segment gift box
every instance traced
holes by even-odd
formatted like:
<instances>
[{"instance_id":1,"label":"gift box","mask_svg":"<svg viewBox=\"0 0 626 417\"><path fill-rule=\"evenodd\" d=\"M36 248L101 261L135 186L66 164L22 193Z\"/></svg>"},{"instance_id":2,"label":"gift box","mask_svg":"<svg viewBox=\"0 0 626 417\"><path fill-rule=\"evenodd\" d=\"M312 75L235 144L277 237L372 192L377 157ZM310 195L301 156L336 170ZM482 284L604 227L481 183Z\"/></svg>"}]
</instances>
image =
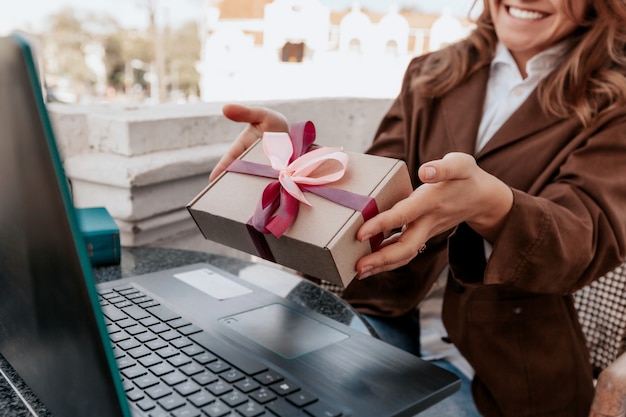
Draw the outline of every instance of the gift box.
<instances>
[{"instance_id":1,"label":"gift box","mask_svg":"<svg viewBox=\"0 0 626 417\"><path fill-rule=\"evenodd\" d=\"M267 132L263 140L258 141L251 147L225 172L208 185L187 207L192 217L205 238L268 260L311 276L346 287L356 275L355 265L360 258L376 249L383 236L377 236L369 241L359 242L356 238L357 231L367 218L388 209L413 191L406 164L401 160L344 151L334 148L324 154L331 160L325 163L332 167L319 166L317 178L340 178L322 185L299 184L304 200L289 203L285 190L294 185L280 183L281 170L274 169L263 142L269 139ZM314 143L314 126L309 122L292 128L290 139L295 143L305 138L305 144L294 144L294 153L315 160L314 154L330 148L316 148ZM264 226L273 230L261 230L258 223L264 209L270 213ZM337 165L343 163L343 153L347 162L341 175L337 174ZM293 221L286 226L281 220L290 215ZM274 207L269 196L274 196Z\"/></svg>"},{"instance_id":2,"label":"gift box","mask_svg":"<svg viewBox=\"0 0 626 417\"><path fill-rule=\"evenodd\" d=\"M120 237L119 228L105 207L91 207L89 208L77 208L76 213L78 224L86 245L88 254L90 261L93 266L113 265L119 264L121 256Z\"/></svg>"}]
</instances>

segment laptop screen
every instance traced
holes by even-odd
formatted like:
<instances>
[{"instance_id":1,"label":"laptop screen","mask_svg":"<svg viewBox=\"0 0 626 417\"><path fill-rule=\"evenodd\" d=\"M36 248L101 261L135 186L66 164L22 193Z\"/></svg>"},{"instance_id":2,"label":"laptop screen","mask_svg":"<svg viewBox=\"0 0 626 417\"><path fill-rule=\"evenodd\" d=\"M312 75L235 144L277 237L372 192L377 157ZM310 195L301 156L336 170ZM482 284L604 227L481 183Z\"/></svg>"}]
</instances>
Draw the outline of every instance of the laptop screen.
<instances>
[{"instance_id":1,"label":"laptop screen","mask_svg":"<svg viewBox=\"0 0 626 417\"><path fill-rule=\"evenodd\" d=\"M55 416L116 416L129 415L120 380L112 375L117 372L112 352L105 344L106 328L101 315L95 311L97 297L90 265L83 245L77 245L79 235L70 195L46 110L31 50L24 38L13 36L0 38L0 188L2 194L0 204L0 352Z\"/></svg>"}]
</instances>

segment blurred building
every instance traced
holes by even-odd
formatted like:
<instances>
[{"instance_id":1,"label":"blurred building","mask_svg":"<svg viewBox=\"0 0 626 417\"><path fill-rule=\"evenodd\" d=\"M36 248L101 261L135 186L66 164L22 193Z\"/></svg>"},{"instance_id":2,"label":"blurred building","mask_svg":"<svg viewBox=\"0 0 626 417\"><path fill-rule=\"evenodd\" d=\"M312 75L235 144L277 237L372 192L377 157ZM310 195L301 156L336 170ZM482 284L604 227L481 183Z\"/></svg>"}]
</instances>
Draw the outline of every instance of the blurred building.
<instances>
[{"instance_id":1,"label":"blurred building","mask_svg":"<svg viewBox=\"0 0 626 417\"><path fill-rule=\"evenodd\" d=\"M397 90L401 75L410 59L465 36L470 28L469 22L450 15L429 15L402 11L393 3L385 13L368 11L355 2L351 8L341 11L331 11L318 0L223 0L219 5L206 7L201 25L202 53L197 69L201 76L202 99L206 101L282 97L298 95L351 95L390 96Z\"/></svg>"}]
</instances>

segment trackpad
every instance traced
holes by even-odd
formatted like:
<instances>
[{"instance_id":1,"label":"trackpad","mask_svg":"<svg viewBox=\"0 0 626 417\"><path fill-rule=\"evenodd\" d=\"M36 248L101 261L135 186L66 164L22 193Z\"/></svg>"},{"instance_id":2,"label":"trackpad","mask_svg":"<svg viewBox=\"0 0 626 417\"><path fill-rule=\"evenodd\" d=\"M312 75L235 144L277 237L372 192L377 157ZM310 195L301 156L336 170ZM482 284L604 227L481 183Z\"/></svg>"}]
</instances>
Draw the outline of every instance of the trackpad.
<instances>
[{"instance_id":1,"label":"trackpad","mask_svg":"<svg viewBox=\"0 0 626 417\"><path fill-rule=\"evenodd\" d=\"M222 318L220 322L244 336L272 351L288 359L294 358L346 339L348 335L318 321L306 316L299 312L279 304L273 304L253 310Z\"/></svg>"}]
</instances>

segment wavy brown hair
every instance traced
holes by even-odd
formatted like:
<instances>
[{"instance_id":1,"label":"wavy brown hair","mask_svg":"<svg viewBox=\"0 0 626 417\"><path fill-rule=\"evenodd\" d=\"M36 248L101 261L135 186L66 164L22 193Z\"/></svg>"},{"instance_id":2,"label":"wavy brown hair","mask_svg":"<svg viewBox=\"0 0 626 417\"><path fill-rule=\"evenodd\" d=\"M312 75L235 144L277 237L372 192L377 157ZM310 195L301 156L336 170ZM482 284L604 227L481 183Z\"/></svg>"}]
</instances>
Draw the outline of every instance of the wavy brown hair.
<instances>
[{"instance_id":1,"label":"wavy brown hair","mask_svg":"<svg viewBox=\"0 0 626 417\"><path fill-rule=\"evenodd\" d=\"M577 116L585 126L591 125L594 119L619 106L626 105L626 0L588 0L588 9L584 18L578 22L579 27L570 37L569 46L562 63L537 87L544 112L563 118ZM489 9L488 0L484 0L483 11L475 22L476 27L467 38L429 55L424 62L423 71L412 83L424 95L435 97L443 95L463 82L479 69L491 63L497 42L497 38ZM567 11L573 19L573 3L581 0L565 0Z\"/></svg>"}]
</instances>

